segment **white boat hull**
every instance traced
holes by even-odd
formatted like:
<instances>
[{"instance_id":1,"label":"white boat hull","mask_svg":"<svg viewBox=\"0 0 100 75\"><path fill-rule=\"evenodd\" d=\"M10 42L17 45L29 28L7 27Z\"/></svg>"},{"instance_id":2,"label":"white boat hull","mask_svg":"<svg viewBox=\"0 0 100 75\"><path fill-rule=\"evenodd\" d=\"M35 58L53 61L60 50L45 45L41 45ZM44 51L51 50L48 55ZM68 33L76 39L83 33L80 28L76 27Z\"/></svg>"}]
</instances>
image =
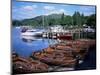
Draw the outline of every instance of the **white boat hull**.
<instances>
[{"instance_id":1,"label":"white boat hull","mask_svg":"<svg viewBox=\"0 0 100 75\"><path fill-rule=\"evenodd\" d=\"M27 32L22 32L21 35L24 36L31 36L42 35L43 33L43 31L30 30L25 31Z\"/></svg>"}]
</instances>

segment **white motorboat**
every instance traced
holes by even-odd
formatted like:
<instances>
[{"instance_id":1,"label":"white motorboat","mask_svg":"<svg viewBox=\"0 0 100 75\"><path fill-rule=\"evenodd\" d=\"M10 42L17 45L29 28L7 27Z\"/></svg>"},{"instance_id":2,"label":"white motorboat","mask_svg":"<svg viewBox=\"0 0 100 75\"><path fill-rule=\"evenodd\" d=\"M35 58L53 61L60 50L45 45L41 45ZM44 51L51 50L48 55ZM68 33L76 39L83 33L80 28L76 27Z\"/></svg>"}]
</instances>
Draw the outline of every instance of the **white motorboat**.
<instances>
[{"instance_id":1,"label":"white motorboat","mask_svg":"<svg viewBox=\"0 0 100 75\"><path fill-rule=\"evenodd\" d=\"M22 36L37 36L42 35L43 31L44 30L39 30L39 31L36 29L32 29L30 30L31 29L27 30L26 31L21 33Z\"/></svg>"},{"instance_id":2,"label":"white motorboat","mask_svg":"<svg viewBox=\"0 0 100 75\"><path fill-rule=\"evenodd\" d=\"M89 26L82 29L84 30L82 31L87 32L93 32L94 34L95 30L96 29L94 29Z\"/></svg>"}]
</instances>

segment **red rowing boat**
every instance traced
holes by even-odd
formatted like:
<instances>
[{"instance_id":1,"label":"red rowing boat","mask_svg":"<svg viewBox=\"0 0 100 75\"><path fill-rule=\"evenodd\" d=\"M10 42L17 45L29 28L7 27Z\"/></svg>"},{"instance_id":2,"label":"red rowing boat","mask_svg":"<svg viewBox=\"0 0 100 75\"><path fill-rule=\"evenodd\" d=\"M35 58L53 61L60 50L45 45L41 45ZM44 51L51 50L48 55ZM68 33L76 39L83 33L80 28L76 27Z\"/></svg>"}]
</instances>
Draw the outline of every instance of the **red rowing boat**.
<instances>
[{"instance_id":1,"label":"red rowing boat","mask_svg":"<svg viewBox=\"0 0 100 75\"><path fill-rule=\"evenodd\" d=\"M58 36L57 37L58 39L65 40L72 40L72 34L70 33L64 33L66 34L61 34Z\"/></svg>"}]
</instances>

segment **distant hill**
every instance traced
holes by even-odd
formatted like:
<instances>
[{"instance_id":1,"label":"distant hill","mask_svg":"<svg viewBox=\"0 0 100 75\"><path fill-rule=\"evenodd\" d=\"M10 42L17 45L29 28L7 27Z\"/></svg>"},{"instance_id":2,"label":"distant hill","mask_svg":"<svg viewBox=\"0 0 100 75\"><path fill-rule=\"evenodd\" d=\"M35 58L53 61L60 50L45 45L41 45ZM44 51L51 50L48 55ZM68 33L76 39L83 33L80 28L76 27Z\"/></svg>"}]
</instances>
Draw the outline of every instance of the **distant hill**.
<instances>
[{"instance_id":1,"label":"distant hill","mask_svg":"<svg viewBox=\"0 0 100 75\"><path fill-rule=\"evenodd\" d=\"M13 21L13 25L16 25L14 26L19 25L31 25L35 26L38 25L42 25L44 20L44 24L47 24L48 22L48 26L50 22L55 23L51 21L54 21L58 19L61 19L62 14L53 14L49 15L43 15L32 18L28 19L20 20L22 21L14 20ZM16 22L17 22L17 23L16 24Z\"/></svg>"},{"instance_id":2,"label":"distant hill","mask_svg":"<svg viewBox=\"0 0 100 75\"><path fill-rule=\"evenodd\" d=\"M13 26L20 26L25 25L23 26L28 25L36 27L40 27L44 26L47 27L45 26L59 25L80 25L78 26L85 24L87 24L91 26L91 25L95 26L96 24L96 14L93 14L89 16L84 16L84 14L80 14L79 12L75 12L73 15L73 16L63 14L65 13L59 14L55 14L45 15L41 15L33 18L21 20L20 21L18 20L13 20L12 23Z\"/></svg>"}]
</instances>

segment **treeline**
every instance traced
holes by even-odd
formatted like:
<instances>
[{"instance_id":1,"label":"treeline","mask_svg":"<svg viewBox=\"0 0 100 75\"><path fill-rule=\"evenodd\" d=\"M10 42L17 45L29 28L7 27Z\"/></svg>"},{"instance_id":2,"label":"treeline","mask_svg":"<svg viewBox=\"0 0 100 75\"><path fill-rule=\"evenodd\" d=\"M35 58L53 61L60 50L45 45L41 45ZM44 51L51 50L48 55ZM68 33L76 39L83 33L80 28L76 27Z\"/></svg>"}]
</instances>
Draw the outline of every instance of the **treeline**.
<instances>
[{"instance_id":1,"label":"treeline","mask_svg":"<svg viewBox=\"0 0 100 75\"><path fill-rule=\"evenodd\" d=\"M58 25L67 26L71 26L72 25L77 26L75 25L79 26L83 26L81 25L86 24L89 26L96 27L96 14L93 14L89 16L84 16L84 14L80 14L79 12L75 12L72 16L68 15L63 14L65 13L59 14L53 14L46 16L43 15L35 17L35 18L20 20L22 21L17 20L13 20L12 23L13 26L30 25L35 27L46 26Z\"/></svg>"}]
</instances>

